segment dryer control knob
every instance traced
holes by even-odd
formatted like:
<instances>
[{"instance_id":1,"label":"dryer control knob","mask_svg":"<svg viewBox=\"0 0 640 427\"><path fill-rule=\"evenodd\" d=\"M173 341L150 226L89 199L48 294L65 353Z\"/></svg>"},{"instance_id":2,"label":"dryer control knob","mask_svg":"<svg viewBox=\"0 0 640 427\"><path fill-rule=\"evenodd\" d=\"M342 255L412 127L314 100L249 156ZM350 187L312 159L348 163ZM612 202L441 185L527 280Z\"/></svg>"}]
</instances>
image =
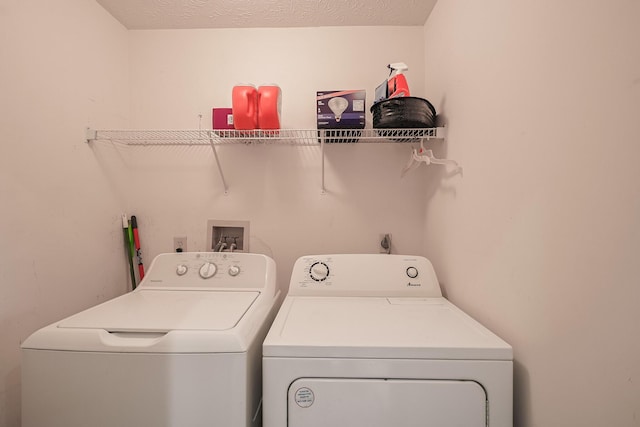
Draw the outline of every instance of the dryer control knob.
<instances>
[{"instance_id":1,"label":"dryer control knob","mask_svg":"<svg viewBox=\"0 0 640 427\"><path fill-rule=\"evenodd\" d=\"M413 267L409 267L406 269L406 273L408 277L413 278L411 279L417 278L418 274L419 274L417 268Z\"/></svg>"},{"instance_id":2,"label":"dryer control knob","mask_svg":"<svg viewBox=\"0 0 640 427\"><path fill-rule=\"evenodd\" d=\"M318 281L323 281L327 279L329 275L329 269L328 265L322 262L316 262L311 266L310 271L310 276L313 280Z\"/></svg>"},{"instance_id":3,"label":"dryer control knob","mask_svg":"<svg viewBox=\"0 0 640 427\"><path fill-rule=\"evenodd\" d=\"M186 274L188 270L188 268L185 264L181 264L176 267L176 273L178 276L182 276Z\"/></svg>"},{"instance_id":4,"label":"dryer control knob","mask_svg":"<svg viewBox=\"0 0 640 427\"><path fill-rule=\"evenodd\" d=\"M216 274L217 270L217 265L211 262L206 262L200 267L199 272L200 277L204 279L208 279L212 277Z\"/></svg>"},{"instance_id":5,"label":"dryer control knob","mask_svg":"<svg viewBox=\"0 0 640 427\"><path fill-rule=\"evenodd\" d=\"M232 265L234 266L230 266L228 270L228 274L231 276L237 276L240 272L240 267L236 265Z\"/></svg>"}]
</instances>

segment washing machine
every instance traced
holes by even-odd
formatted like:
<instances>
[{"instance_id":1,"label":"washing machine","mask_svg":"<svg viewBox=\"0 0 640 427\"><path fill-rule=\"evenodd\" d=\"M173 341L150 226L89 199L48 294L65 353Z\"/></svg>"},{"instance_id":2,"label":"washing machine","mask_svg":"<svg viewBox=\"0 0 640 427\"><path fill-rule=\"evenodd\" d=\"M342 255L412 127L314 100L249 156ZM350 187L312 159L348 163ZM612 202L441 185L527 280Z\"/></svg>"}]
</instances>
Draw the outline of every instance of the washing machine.
<instances>
[{"instance_id":1,"label":"washing machine","mask_svg":"<svg viewBox=\"0 0 640 427\"><path fill-rule=\"evenodd\" d=\"M134 427L259 426L261 421L261 345L277 309L276 273L274 260L264 255L243 253L194 253L161 254L154 259L144 279L136 290L47 326L31 335L22 345L22 427Z\"/></svg>"},{"instance_id":2,"label":"washing machine","mask_svg":"<svg viewBox=\"0 0 640 427\"><path fill-rule=\"evenodd\" d=\"M394 425L405 427L512 427L513 359L512 348L504 341L444 298L431 263L425 257L413 256L365 254L302 256L294 265L288 293L263 344L263 361L264 427L318 427L323 426L386 427Z\"/></svg>"}]
</instances>

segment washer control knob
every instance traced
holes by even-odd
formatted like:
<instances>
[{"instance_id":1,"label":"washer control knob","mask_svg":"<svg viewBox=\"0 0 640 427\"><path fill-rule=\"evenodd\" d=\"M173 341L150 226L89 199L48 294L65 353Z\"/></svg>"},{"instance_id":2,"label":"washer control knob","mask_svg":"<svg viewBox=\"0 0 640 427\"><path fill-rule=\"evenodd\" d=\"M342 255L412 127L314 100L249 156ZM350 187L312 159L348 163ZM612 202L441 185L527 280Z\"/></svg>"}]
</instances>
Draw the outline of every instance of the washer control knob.
<instances>
[{"instance_id":1,"label":"washer control knob","mask_svg":"<svg viewBox=\"0 0 640 427\"><path fill-rule=\"evenodd\" d=\"M240 272L240 267L236 265L231 265L228 270L228 274L231 276L237 276Z\"/></svg>"},{"instance_id":2,"label":"washer control knob","mask_svg":"<svg viewBox=\"0 0 640 427\"><path fill-rule=\"evenodd\" d=\"M417 268L413 267L409 267L406 269L406 273L408 277L413 279L418 277L418 273L419 275Z\"/></svg>"},{"instance_id":3,"label":"washer control knob","mask_svg":"<svg viewBox=\"0 0 640 427\"><path fill-rule=\"evenodd\" d=\"M310 276L313 280L318 281L322 281L326 280L329 276L329 269L328 265L322 262L316 262L311 266L310 271Z\"/></svg>"},{"instance_id":4,"label":"washer control knob","mask_svg":"<svg viewBox=\"0 0 640 427\"><path fill-rule=\"evenodd\" d=\"M200 277L204 279L208 279L212 277L216 274L217 270L217 267L215 263L210 262L206 262L200 267L199 272Z\"/></svg>"},{"instance_id":5,"label":"washer control knob","mask_svg":"<svg viewBox=\"0 0 640 427\"><path fill-rule=\"evenodd\" d=\"M178 276L182 276L186 274L188 270L188 268L185 264L181 264L176 267L176 273Z\"/></svg>"}]
</instances>

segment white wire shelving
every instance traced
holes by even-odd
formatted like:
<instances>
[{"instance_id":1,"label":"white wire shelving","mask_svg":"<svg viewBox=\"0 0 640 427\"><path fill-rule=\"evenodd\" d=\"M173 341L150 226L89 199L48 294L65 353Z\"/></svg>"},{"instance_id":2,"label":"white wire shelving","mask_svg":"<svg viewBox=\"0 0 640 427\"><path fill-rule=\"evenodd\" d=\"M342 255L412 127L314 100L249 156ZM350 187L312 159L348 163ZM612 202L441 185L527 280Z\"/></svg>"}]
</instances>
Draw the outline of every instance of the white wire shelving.
<instances>
[{"instance_id":1,"label":"white wire shelving","mask_svg":"<svg viewBox=\"0 0 640 427\"><path fill-rule=\"evenodd\" d=\"M318 145L322 143L369 143L414 142L423 139L440 139L445 137L443 128L424 128L422 129L345 129L341 130L325 129L292 129L270 130L122 130L105 130L87 129L87 142L98 141L110 141L130 145L206 145L245 144L252 143L294 145Z\"/></svg>"},{"instance_id":2,"label":"white wire shelving","mask_svg":"<svg viewBox=\"0 0 640 427\"><path fill-rule=\"evenodd\" d=\"M222 170L216 147L224 145L239 144L262 144L312 146L320 146L322 151L321 178L321 192L325 194L324 158L325 144L337 145L343 143L408 143L421 142L432 139L445 139L445 127L437 128L405 129L286 129L274 130L212 130L208 129L200 130L99 130L87 128L86 133L87 144L96 141L107 141L131 146L210 145L212 149L225 193L228 194L229 189Z\"/></svg>"}]
</instances>

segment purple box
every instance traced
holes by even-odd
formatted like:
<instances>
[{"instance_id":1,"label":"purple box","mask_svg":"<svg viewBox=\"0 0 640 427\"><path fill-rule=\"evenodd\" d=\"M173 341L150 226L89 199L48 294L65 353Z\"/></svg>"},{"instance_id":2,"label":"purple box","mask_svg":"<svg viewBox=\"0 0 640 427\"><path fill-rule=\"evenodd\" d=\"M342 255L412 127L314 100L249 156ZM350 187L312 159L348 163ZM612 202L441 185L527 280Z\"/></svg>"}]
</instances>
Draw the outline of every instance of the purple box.
<instances>
[{"instance_id":1,"label":"purple box","mask_svg":"<svg viewBox=\"0 0 640 427\"><path fill-rule=\"evenodd\" d=\"M232 108L212 108L212 129L234 129L233 115Z\"/></svg>"},{"instance_id":2,"label":"purple box","mask_svg":"<svg viewBox=\"0 0 640 427\"><path fill-rule=\"evenodd\" d=\"M340 91L317 91L317 129L363 129L365 126L366 107L365 109L366 90L344 90Z\"/></svg>"}]
</instances>

